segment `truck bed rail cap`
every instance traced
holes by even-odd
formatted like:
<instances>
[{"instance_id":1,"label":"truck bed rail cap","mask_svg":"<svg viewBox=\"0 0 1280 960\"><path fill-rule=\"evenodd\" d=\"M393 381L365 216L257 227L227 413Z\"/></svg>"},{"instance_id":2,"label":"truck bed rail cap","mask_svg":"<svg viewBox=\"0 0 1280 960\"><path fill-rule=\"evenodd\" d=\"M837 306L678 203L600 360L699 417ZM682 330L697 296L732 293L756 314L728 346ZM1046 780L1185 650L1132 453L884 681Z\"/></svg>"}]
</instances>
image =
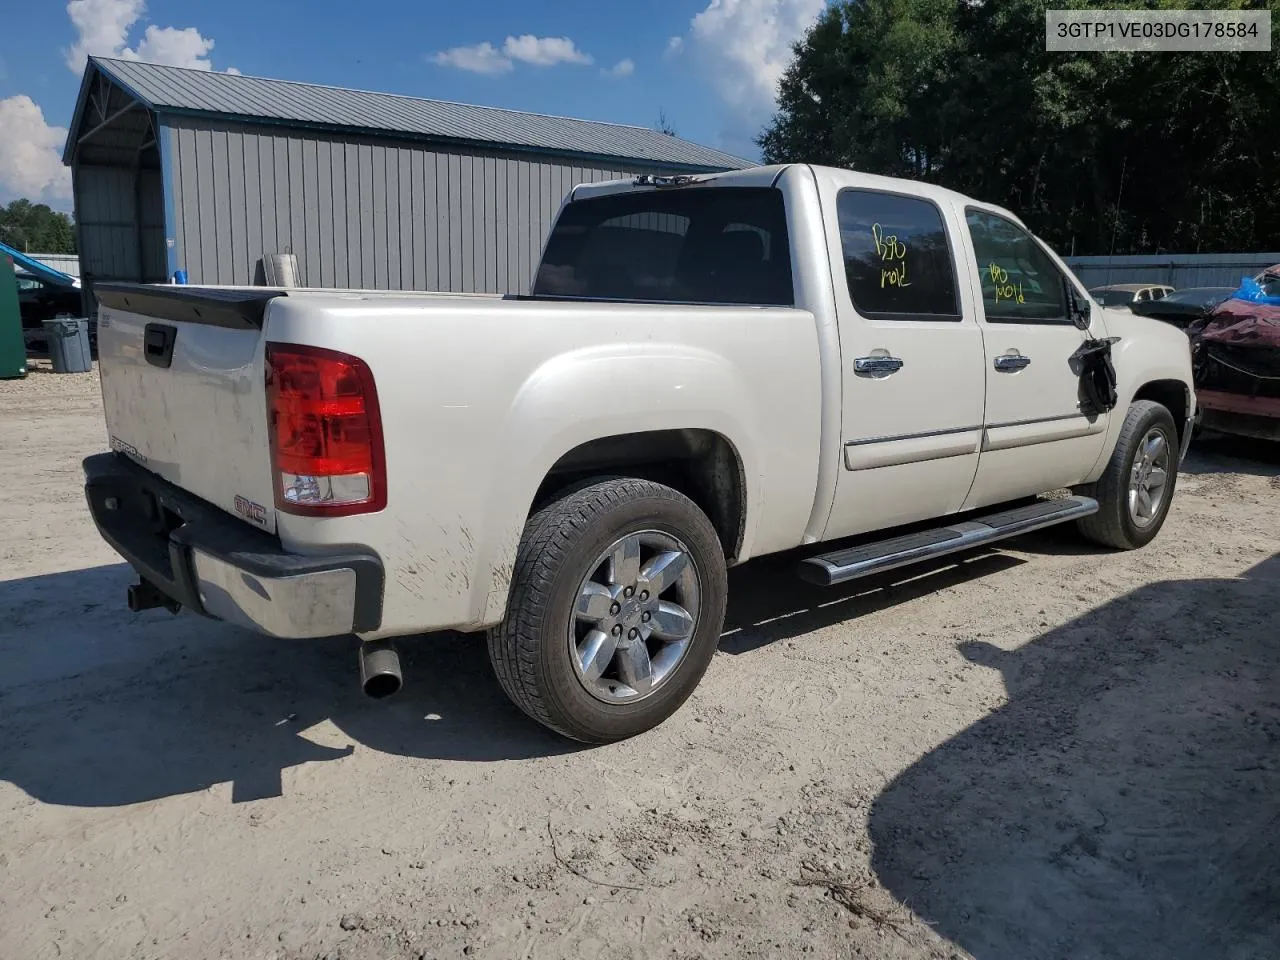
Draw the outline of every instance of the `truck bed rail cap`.
<instances>
[{"instance_id":1,"label":"truck bed rail cap","mask_svg":"<svg viewBox=\"0 0 1280 960\"><path fill-rule=\"evenodd\" d=\"M94 285L93 292L100 305L141 315L177 322L197 323L236 329L261 329L267 304L274 298L288 296L287 290L271 288L212 288L132 283L107 282Z\"/></svg>"}]
</instances>

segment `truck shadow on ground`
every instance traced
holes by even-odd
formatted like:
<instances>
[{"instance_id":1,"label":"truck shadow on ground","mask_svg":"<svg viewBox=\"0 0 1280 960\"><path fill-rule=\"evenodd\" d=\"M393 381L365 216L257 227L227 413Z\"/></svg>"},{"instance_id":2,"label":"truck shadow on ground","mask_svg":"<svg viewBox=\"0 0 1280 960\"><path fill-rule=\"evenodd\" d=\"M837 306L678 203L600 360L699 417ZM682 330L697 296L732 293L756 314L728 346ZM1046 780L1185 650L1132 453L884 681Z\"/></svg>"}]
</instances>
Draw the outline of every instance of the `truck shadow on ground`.
<instances>
[{"instance_id":1,"label":"truck shadow on ground","mask_svg":"<svg viewBox=\"0 0 1280 960\"><path fill-rule=\"evenodd\" d=\"M422 759L482 762L559 755L583 748L543 729L510 704L494 680L481 636L452 634L415 637L401 643L406 688L390 701L370 701L359 691L353 638L294 641L272 640L198 616L151 611L135 616L124 608L125 588L135 579L125 563L0 583L0 736L0 775L43 802L90 807L130 804L209 788L230 781L234 802L281 796L284 769L351 756L355 746ZM735 655L1020 563L1015 557L986 554L957 558L868 582L833 588L817 588L795 579L796 555L768 558L733 571L732 601L722 649ZM306 731L329 720L342 736L318 738L341 747L320 745Z\"/></svg>"},{"instance_id":2,"label":"truck shadow on ground","mask_svg":"<svg viewBox=\"0 0 1280 960\"><path fill-rule=\"evenodd\" d=\"M0 747L0 775L43 802L80 806L114 806L191 792L231 780L235 802L281 795L281 771L301 764L349 757L354 746L323 746L308 738L307 729L328 720L339 729L317 739L426 759L492 761L561 754L576 748L523 716L507 700L493 680L481 638L447 634L414 638L403 645L406 688L391 701L370 701L359 690L354 639L348 638L302 641L273 640L186 613L175 618L160 610L132 616L124 607L124 590L134 579L125 564L0 583Z\"/></svg>"},{"instance_id":3,"label":"truck shadow on ground","mask_svg":"<svg viewBox=\"0 0 1280 960\"><path fill-rule=\"evenodd\" d=\"M772 643L907 602L948 587L993 574L1021 565L1024 559L986 549L980 549L917 564L876 576L827 587L810 584L798 578L795 568L805 554L798 552L767 556L735 568L730 574L730 597L720 651L734 655L748 653Z\"/></svg>"},{"instance_id":4,"label":"truck shadow on ground","mask_svg":"<svg viewBox=\"0 0 1280 960\"><path fill-rule=\"evenodd\" d=\"M1280 933L1280 642L1274 621L1280 586L1279 554L1235 580L1168 581L1143 587L1009 652L981 642L960 647L968 659L1002 671L1009 703L928 754L895 779L876 799L870 817L874 869L883 885L937 931L981 960L1070 957L1259 958L1277 956Z\"/></svg>"}]
</instances>

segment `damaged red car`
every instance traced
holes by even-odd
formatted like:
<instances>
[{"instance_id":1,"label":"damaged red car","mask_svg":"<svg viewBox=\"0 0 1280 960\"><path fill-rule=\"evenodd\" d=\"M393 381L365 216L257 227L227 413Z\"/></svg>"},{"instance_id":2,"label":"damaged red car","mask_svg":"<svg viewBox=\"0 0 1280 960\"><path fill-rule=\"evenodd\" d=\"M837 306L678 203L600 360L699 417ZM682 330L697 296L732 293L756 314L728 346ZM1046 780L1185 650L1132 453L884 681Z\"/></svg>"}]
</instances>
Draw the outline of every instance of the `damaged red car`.
<instances>
[{"instance_id":1,"label":"damaged red car","mask_svg":"<svg viewBox=\"0 0 1280 960\"><path fill-rule=\"evenodd\" d=\"M1244 280L1232 297L1222 302L1209 316L1189 326L1198 407L1201 412L1200 427L1225 433L1280 441L1280 263L1254 278Z\"/></svg>"}]
</instances>

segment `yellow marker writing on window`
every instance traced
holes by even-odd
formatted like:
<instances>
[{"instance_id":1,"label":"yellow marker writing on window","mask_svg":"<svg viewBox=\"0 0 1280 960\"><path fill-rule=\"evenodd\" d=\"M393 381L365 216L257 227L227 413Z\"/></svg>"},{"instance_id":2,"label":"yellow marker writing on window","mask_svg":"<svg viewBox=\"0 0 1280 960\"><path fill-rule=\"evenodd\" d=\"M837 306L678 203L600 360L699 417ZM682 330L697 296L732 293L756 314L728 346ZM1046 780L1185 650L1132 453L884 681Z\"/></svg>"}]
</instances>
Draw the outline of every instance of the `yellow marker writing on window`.
<instances>
[{"instance_id":1,"label":"yellow marker writing on window","mask_svg":"<svg viewBox=\"0 0 1280 960\"><path fill-rule=\"evenodd\" d=\"M872 228L872 233L878 254L882 261L888 261L905 259L907 251L906 245L895 235L884 235L882 227L879 223L873 223Z\"/></svg>"},{"instance_id":2,"label":"yellow marker writing on window","mask_svg":"<svg viewBox=\"0 0 1280 960\"><path fill-rule=\"evenodd\" d=\"M988 269L989 276L995 286L995 302L1009 301L1021 304L1025 302L1021 281L1011 281L1008 272L992 261Z\"/></svg>"},{"instance_id":3,"label":"yellow marker writing on window","mask_svg":"<svg viewBox=\"0 0 1280 960\"><path fill-rule=\"evenodd\" d=\"M906 287L911 285L907 278L906 263L907 245L895 235L885 235L880 224L874 223L871 231L881 263L890 265L881 269L881 288L890 287Z\"/></svg>"}]
</instances>

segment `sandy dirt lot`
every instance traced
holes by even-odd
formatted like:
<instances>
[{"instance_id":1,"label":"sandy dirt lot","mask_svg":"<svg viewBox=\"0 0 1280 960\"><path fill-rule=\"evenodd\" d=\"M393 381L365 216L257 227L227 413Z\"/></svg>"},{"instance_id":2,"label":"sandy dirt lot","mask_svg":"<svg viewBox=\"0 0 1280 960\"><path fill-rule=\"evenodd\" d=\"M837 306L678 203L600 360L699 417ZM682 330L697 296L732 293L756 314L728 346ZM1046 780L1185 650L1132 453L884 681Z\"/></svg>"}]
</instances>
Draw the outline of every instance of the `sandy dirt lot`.
<instances>
[{"instance_id":1,"label":"sandy dirt lot","mask_svg":"<svg viewBox=\"0 0 1280 960\"><path fill-rule=\"evenodd\" d=\"M123 604L131 573L96 535L81 501L79 459L105 446L95 375L36 374L0 388L0 958L318 958L581 957L1202 958L1280 958L1280 453L1223 439L1199 444L1184 469L1169 523L1153 546L1132 554L1102 553L1058 532L864 586L824 591L792 579L790 557L750 564L732 574L729 628L695 699L657 732L608 748L578 749L533 726L502 698L476 637L430 636L406 644L406 691L388 704L362 698L350 641L278 642L188 615L130 614Z\"/></svg>"}]
</instances>

